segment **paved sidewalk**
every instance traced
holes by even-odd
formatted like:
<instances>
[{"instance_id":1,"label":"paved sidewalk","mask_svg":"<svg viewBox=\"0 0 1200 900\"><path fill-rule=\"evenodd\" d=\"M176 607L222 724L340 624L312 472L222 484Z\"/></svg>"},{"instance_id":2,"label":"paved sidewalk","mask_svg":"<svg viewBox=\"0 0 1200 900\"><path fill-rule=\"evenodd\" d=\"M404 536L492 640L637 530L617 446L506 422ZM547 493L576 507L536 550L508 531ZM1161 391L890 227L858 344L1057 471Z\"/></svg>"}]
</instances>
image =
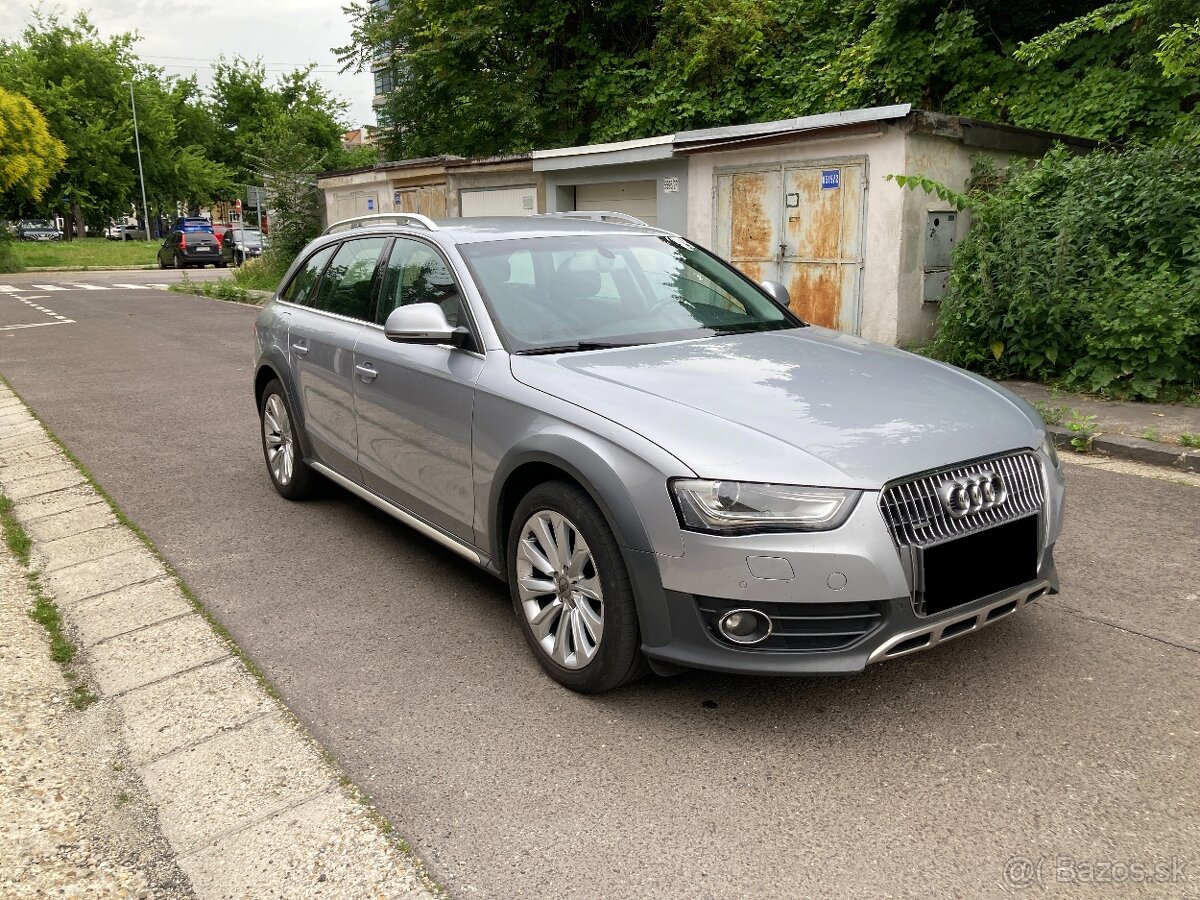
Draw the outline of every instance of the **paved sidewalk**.
<instances>
[{"instance_id":1,"label":"paved sidewalk","mask_svg":"<svg viewBox=\"0 0 1200 900\"><path fill-rule=\"evenodd\" d=\"M16 863L0 870L0 896L47 896L24 886L28 877L100 879L76 896L172 896L155 883L200 898L395 898L429 900L437 896L403 848L392 840L286 708L246 668L236 651L189 602L164 564L124 525L10 390L0 382L0 489L14 504L14 514L33 541L32 563L80 649L76 659L99 699L86 716L111 722L110 731L88 734L78 714L59 701L45 700L49 686L48 653L43 637L42 654L1 652L6 666L29 672L38 687L27 692L0 670L4 718L0 722L0 752L27 753L29 746L57 747L56 736L76 732L75 756L129 760L119 768L130 780L126 798L145 797L144 846L160 848L151 861L181 874L175 881L146 872L147 861L116 853L113 863L82 861L58 835L78 826L75 807L40 804L23 798L21 769L0 756L4 804L0 811L0 857L9 858L8 842L17 849ZM3 596L8 619L0 622L0 642L14 614L29 598L12 594L12 555L0 544L8 587ZM85 766L74 773L73 793L103 797L104 790ZM100 847L107 827L101 816L93 822ZM67 764L51 759L49 772Z\"/></svg>"},{"instance_id":2,"label":"paved sidewalk","mask_svg":"<svg viewBox=\"0 0 1200 900\"><path fill-rule=\"evenodd\" d=\"M1200 435L1200 407L1172 404L1103 400L1091 396L1058 391L1037 383L1015 380L1004 382L1005 386L1046 412L1057 412L1062 422L1048 421L1057 432L1059 443L1068 443L1074 435L1065 426L1076 417L1095 417L1092 424L1097 434L1093 447L1099 452L1118 458L1130 459L1192 472L1200 472L1200 450L1181 445L1178 440L1182 434Z\"/></svg>"}]
</instances>

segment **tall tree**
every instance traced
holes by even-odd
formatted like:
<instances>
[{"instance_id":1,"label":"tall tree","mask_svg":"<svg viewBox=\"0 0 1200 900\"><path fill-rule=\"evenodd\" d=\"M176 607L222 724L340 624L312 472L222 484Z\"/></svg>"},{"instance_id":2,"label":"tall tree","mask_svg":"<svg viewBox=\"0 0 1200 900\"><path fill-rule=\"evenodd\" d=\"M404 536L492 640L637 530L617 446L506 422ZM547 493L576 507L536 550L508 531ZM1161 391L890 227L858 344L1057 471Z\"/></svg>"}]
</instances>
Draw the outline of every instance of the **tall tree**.
<instances>
[{"instance_id":1,"label":"tall tree","mask_svg":"<svg viewBox=\"0 0 1200 900\"><path fill-rule=\"evenodd\" d=\"M67 148L50 134L45 118L26 97L0 88L0 192L10 214L24 212L19 207L23 204L41 199L65 161Z\"/></svg>"},{"instance_id":2,"label":"tall tree","mask_svg":"<svg viewBox=\"0 0 1200 900\"><path fill-rule=\"evenodd\" d=\"M38 12L18 42L0 42L0 83L24 94L44 113L51 131L68 148L65 164L48 191L49 204L64 211L74 223L73 234L84 235L86 217L106 214L128 202L135 179L134 169L126 164L126 151L133 141L127 99L122 104L122 81L133 78L137 67L132 51L133 37L127 34L103 39L82 13L68 22Z\"/></svg>"}]
</instances>

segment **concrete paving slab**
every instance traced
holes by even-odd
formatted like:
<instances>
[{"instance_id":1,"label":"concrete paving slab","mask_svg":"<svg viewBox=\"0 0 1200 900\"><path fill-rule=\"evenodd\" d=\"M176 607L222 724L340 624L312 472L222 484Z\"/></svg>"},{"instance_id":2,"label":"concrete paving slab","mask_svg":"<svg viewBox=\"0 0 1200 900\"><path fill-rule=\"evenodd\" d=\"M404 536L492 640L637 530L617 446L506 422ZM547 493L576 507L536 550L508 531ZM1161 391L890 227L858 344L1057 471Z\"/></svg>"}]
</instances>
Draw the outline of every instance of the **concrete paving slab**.
<instances>
[{"instance_id":1,"label":"concrete paving slab","mask_svg":"<svg viewBox=\"0 0 1200 900\"><path fill-rule=\"evenodd\" d=\"M7 484L22 479L45 475L63 471L77 471L74 465L61 453L46 454L38 458L13 462L6 461L4 467L0 469L0 475Z\"/></svg>"},{"instance_id":2,"label":"concrete paving slab","mask_svg":"<svg viewBox=\"0 0 1200 900\"><path fill-rule=\"evenodd\" d=\"M0 452L5 452L43 442L49 439L44 430L36 421L31 420L28 424L20 424L7 427L0 431Z\"/></svg>"},{"instance_id":3,"label":"concrete paving slab","mask_svg":"<svg viewBox=\"0 0 1200 900\"><path fill-rule=\"evenodd\" d=\"M229 655L229 649L214 635L206 622L198 614L168 621L114 637L89 648L89 657L96 680L104 695L111 696L137 688Z\"/></svg>"},{"instance_id":4,"label":"concrete paving slab","mask_svg":"<svg viewBox=\"0 0 1200 900\"><path fill-rule=\"evenodd\" d=\"M23 478L10 481L6 476L4 489L9 498L16 501L41 494L48 493L83 484L86 478L76 469L72 467L68 469L30 478Z\"/></svg>"},{"instance_id":5,"label":"concrete paving slab","mask_svg":"<svg viewBox=\"0 0 1200 900\"><path fill-rule=\"evenodd\" d=\"M424 898L429 896L418 879L395 855L373 829L363 809L337 793L326 793L178 860L200 896L219 896L222 891L244 892L264 900L337 897L374 898Z\"/></svg>"},{"instance_id":6,"label":"concrete paving slab","mask_svg":"<svg viewBox=\"0 0 1200 900\"><path fill-rule=\"evenodd\" d=\"M31 417L26 410L18 406L6 408L0 408L0 431L9 425L22 423L31 419Z\"/></svg>"},{"instance_id":7,"label":"concrete paving slab","mask_svg":"<svg viewBox=\"0 0 1200 900\"><path fill-rule=\"evenodd\" d=\"M337 783L316 752L281 715L255 720L247 725L140 767L146 787L159 808L162 831L181 855L201 847L237 829L252 825L279 811L297 806L318 794L334 788Z\"/></svg>"},{"instance_id":8,"label":"concrete paving slab","mask_svg":"<svg viewBox=\"0 0 1200 900\"><path fill-rule=\"evenodd\" d=\"M146 582L101 595L78 604L71 612L71 621L77 628L82 646L88 647L125 633L194 612L192 605L183 597L172 579L165 577L158 580Z\"/></svg>"},{"instance_id":9,"label":"concrete paving slab","mask_svg":"<svg viewBox=\"0 0 1200 900\"><path fill-rule=\"evenodd\" d=\"M276 705L238 659L232 657L125 693L116 700L125 721L124 735L132 758L141 765L236 728L277 709Z\"/></svg>"},{"instance_id":10,"label":"concrete paving slab","mask_svg":"<svg viewBox=\"0 0 1200 900\"><path fill-rule=\"evenodd\" d=\"M45 571L49 573L91 560L95 560L115 553L144 547L141 541L128 529L122 525L115 524L95 529L38 544L37 553L43 559Z\"/></svg>"},{"instance_id":11,"label":"concrete paving slab","mask_svg":"<svg viewBox=\"0 0 1200 900\"><path fill-rule=\"evenodd\" d=\"M48 438L42 443L3 452L0 456L0 478L3 478L7 467L24 461L33 460L62 455L59 447Z\"/></svg>"},{"instance_id":12,"label":"concrete paving slab","mask_svg":"<svg viewBox=\"0 0 1200 900\"><path fill-rule=\"evenodd\" d=\"M42 517L26 524L25 529L35 541L52 541L117 523L117 521L108 504L101 501L53 515Z\"/></svg>"},{"instance_id":13,"label":"concrete paving slab","mask_svg":"<svg viewBox=\"0 0 1200 900\"><path fill-rule=\"evenodd\" d=\"M54 595L60 604L70 607L87 598L149 580L162 575L164 571L161 563L145 548L136 548L45 574Z\"/></svg>"},{"instance_id":14,"label":"concrete paving slab","mask_svg":"<svg viewBox=\"0 0 1200 900\"><path fill-rule=\"evenodd\" d=\"M16 506L16 515L24 524L28 525L44 517L82 508L89 505L103 502L91 487L86 485L25 499Z\"/></svg>"}]
</instances>

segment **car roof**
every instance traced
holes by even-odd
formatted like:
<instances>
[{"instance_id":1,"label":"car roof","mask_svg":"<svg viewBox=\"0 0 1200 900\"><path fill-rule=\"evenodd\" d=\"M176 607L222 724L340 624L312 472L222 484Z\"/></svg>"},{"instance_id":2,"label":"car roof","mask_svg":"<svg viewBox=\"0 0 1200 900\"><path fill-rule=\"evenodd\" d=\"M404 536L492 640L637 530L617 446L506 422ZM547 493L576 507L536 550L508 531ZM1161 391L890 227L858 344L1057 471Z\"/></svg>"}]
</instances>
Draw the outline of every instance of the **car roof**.
<instances>
[{"instance_id":1,"label":"car roof","mask_svg":"<svg viewBox=\"0 0 1200 900\"><path fill-rule=\"evenodd\" d=\"M628 234L661 235L669 233L653 226L624 224L591 220L549 216L497 216L445 219L433 220L438 231L432 231L420 225L404 225L396 223L370 223L325 235L319 242L323 243L358 234L412 234L430 236L455 244L481 243L509 239L580 235Z\"/></svg>"}]
</instances>

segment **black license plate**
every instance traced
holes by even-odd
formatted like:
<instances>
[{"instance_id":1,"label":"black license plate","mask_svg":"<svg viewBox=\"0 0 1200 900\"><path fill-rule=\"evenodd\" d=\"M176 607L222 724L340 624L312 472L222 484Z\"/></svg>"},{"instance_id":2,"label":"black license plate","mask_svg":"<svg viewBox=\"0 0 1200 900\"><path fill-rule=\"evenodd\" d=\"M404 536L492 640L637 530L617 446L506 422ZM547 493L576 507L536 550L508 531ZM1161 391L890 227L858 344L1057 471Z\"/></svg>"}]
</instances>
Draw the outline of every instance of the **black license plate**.
<instances>
[{"instance_id":1,"label":"black license plate","mask_svg":"<svg viewBox=\"0 0 1200 900\"><path fill-rule=\"evenodd\" d=\"M940 544L921 549L919 562L922 568L923 587L917 596L924 615L932 615L1036 579L1039 542L1039 518L1035 515L1023 518Z\"/></svg>"}]
</instances>

